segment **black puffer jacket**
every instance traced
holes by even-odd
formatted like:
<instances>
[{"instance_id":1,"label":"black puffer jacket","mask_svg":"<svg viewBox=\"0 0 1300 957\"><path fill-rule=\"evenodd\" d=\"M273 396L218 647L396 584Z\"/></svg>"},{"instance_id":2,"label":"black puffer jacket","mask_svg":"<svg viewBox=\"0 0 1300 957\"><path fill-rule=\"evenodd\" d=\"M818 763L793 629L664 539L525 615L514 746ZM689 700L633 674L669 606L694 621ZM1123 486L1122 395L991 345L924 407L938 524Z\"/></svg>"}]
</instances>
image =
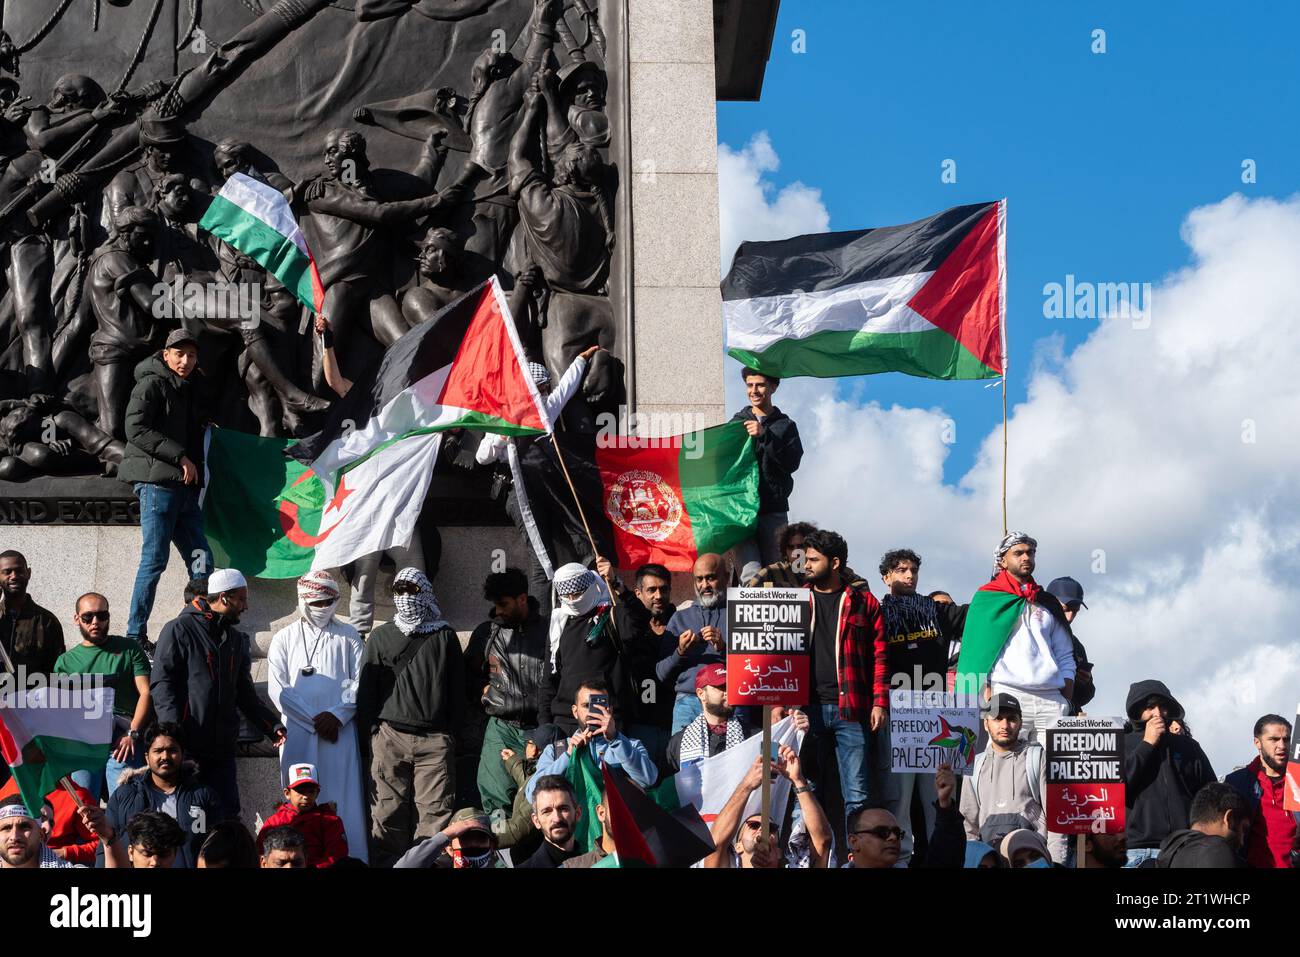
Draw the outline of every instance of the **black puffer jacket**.
<instances>
[{"instance_id":1,"label":"black puffer jacket","mask_svg":"<svg viewBox=\"0 0 1300 957\"><path fill-rule=\"evenodd\" d=\"M1126 788L1127 822L1126 832L1128 848L1158 848L1171 833L1188 828L1191 802L1201 787L1217 779L1206 754L1193 738L1166 732L1155 746L1144 741L1145 723L1140 720L1144 702L1154 694L1171 702L1171 716L1182 717L1182 709L1162 681L1146 680L1131 685L1125 710L1136 729L1125 738L1124 773Z\"/></svg>"},{"instance_id":2,"label":"black puffer jacket","mask_svg":"<svg viewBox=\"0 0 1300 957\"><path fill-rule=\"evenodd\" d=\"M487 690L481 700L487 714L502 720L518 722L526 728L535 727L543 688L549 668L549 617L540 616L537 600L529 596L529 616L522 626L512 628L493 621L482 623L470 641L474 647L486 632L483 668Z\"/></svg>"},{"instance_id":3,"label":"black puffer jacket","mask_svg":"<svg viewBox=\"0 0 1300 957\"><path fill-rule=\"evenodd\" d=\"M201 373L196 369L188 379L182 379L170 370L158 353L139 363L135 371L136 382L129 401L125 417L126 451L118 471L118 478L127 483L140 482L156 484L182 482L181 458L188 457L202 475L203 451L203 428L196 395L195 377Z\"/></svg>"},{"instance_id":4,"label":"black puffer jacket","mask_svg":"<svg viewBox=\"0 0 1300 957\"><path fill-rule=\"evenodd\" d=\"M236 756L240 725L239 711L269 737L278 725L278 717L259 697L251 676L250 638L234 628L223 615L213 612L202 597L189 605L178 617L165 625L158 641L151 676L151 693L158 722L174 722L181 725L186 752L198 759L225 760Z\"/></svg>"},{"instance_id":5,"label":"black puffer jacket","mask_svg":"<svg viewBox=\"0 0 1300 957\"><path fill-rule=\"evenodd\" d=\"M772 411L761 420L763 427L754 441L759 468L759 514L788 512L788 500L794 486L793 474L800 466L803 450L796 423L774 406ZM733 416L733 421L760 421L749 406Z\"/></svg>"}]
</instances>

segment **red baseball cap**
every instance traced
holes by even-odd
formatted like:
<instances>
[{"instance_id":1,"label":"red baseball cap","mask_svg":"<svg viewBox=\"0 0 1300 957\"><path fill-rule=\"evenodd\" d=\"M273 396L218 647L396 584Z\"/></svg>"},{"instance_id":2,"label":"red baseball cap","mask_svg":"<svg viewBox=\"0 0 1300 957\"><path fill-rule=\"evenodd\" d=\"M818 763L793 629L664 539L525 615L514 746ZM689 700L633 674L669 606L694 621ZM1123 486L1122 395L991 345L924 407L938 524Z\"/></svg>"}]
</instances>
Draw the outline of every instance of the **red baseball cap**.
<instances>
[{"instance_id":1,"label":"red baseball cap","mask_svg":"<svg viewBox=\"0 0 1300 957\"><path fill-rule=\"evenodd\" d=\"M697 690L711 686L726 686L726 671L724 666L719 664L707 664L700 667L696 675L695 686Z\"/></svg>"}]
</instances>

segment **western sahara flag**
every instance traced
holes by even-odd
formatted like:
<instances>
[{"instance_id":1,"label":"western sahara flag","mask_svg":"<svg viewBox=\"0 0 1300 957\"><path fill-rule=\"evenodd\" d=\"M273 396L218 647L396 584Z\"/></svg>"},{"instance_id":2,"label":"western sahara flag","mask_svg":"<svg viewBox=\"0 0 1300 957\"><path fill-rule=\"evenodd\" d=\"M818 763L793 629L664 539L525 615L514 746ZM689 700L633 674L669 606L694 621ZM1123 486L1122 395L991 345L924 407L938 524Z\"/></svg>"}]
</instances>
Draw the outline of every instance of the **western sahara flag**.
<instances>
[{"instance_id":1,"label":"western sahara flag","mask_svg":"<svg viewBox=\"0 0 1300 957\"><path fill-rule=\"evenodd\" d=\"M1006 273L1005 238L1006 200L957 207L907 225L801 236L786 240L742 243L722 284L728 354L746 365L775 376L837 377L895 371L932 378L961 379L995 378L1004 375L1006 366L1005 307Z\"/></svg>"},{"instance_id":2,"label":"western sahara flag","mask_svg":"<svg viewBox=\"0 0 1300 957\"><path fill-rule=\"evenodd\" d=\"M409 544L437 458L442 431L463 427L509 435L550 433L552 426L538 391L526 371L526 361L505 296L494 276L389 346L371 383L358 382L331 410L324 431L285 450L291 457L309 463L324 487L324 506L314 535L313 569L336 567L375 551Z\"/></svg>"}]
</instances>

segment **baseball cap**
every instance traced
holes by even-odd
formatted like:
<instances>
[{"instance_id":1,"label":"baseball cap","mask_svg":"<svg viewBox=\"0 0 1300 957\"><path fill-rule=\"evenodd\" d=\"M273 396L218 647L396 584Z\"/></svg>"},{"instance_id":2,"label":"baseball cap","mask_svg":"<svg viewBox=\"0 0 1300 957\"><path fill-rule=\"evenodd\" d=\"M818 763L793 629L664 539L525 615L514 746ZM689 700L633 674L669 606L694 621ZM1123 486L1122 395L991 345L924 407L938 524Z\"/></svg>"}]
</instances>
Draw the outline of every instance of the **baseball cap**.
<instances>
[{"instance_id":1,"label":"baseball cap","mask_svg":"<svg viewBox=\"0 0 1300 957\"><path fill-rule=\"evenodd\" d=\"M467 807L459 810L454 813L450 823L455 824L465 821L473 821L475 825L473 829L483 831L492 834L491 821L485 812L478 808Z\"/></svg>"},{"instance_id":2,"label":"baseball cap","mask_svg":"<svg viewBox=\"0 0 1300 957\"><path fill-rule=\"evenodd\" d=\"M1017 697L1007 693L999 693L992 696L988 704L986 711L987 716L994 717L1004 712L1013 712L1018 715L1022 715L1022 707Z\"/></svg>"},{"instance_id":3,"label":"baseball cap","mask_svg":"<svg viewBox=\"0 0 1300 957\"><path fill-rule=\"evenodd\" d=\"M308 763L290 765L288 776L288 788L294 789L304 784L313 784L320 787L315 766Z\"/></svg>"},{"instance_id":4,"label":"baseball cap","mask_svg":"<svg viewBox=\"0 0 1300 957\"><path fill-rule=\"evenodd\" d=\"M700 667L696 675L695 686L697 690L711 686L726 686L726 675L725 666L718 664L708 664Z\"/></svg>"},{"instance_id":5,"label":"baseball cap","mask_svg":"<svg viewBox=\"0 0 1300 957\"><path fill-rule=\"evenodd\" d=\"M187 342L197 346L197 340L194 335L184 328L178 328L171 331L166 338L164 348L173 348L182 343Z\"/></svg>"},{"instance_id":6,"label":"baseball cap","mask_svg":"<svg viewBox=\"0 0 1300 957\"><path fill-rule=\"evenodd\" d=\"M1078 581L1070 577L1060 577L1051 581L1046 587L1046 591L1058 599L1062 605L1067 606L1076 602L1086 609L1087 607L1083 600L1084 596L1084 590Z\"/></svg>"}]
</instances>

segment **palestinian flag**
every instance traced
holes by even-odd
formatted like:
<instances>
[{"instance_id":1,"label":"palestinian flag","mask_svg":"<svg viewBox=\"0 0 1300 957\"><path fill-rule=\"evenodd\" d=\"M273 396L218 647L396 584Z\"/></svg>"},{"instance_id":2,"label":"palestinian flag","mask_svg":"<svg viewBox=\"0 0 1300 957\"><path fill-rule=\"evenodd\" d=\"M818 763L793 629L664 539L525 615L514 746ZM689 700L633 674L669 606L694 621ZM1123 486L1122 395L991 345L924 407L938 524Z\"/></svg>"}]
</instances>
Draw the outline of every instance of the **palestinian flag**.
<instances>
[{"instance_id":1,"label":"palestinian flag","mask_svg":"<svg viewBox=\"0 0 1300 957\"><path fill-rule=\"evenodd\" d=\"M1016 628L1026 603L1031 602L1040 590L1036 584L1027 583L1023 586L1004 569L975 593L968 608L956 670L956 692L970 694L982 690L1009 637Z\"/></svg>"},{"instance_id":2,"label":"palestinian flag","mask_svg":"<svg viewBox=\"0 0 1300 957\"><path fill-rule=\"evenodd\" d=\"M29 690L9 692L0 697L0 751L10 769L29 812L38 817L44 796L59 786L60 779L78 770L102 768L109 756L113 717L113 690L106 688L77 686L71 693L57 684Z\"/></svg>"},{"instance_id":3,"label":"palestinian flag","mask_svg":"<svg viewBox=\"0 0 1300 957\"><path fill-rule=\"evenodd\" d=\"M235 567L246 575L274 579L297 578L312 569L316 546L332 532L341 501L327 500L323 484L307 465L285 458L284 452L295 440L267 438L215 427L207 432L205 463L208 476L203 494L204 528L218 567ZM346 483L336 488L336 495L346 495Z\"/></svg>"},{"instance_id":4,"label":"palestinian flag","mask_svg":"<svg viewBox=\"0 0 1300 957\"><path fill-rule=\"evenodd\" d=\"M235 173L228 179L199 222L199 228L215 236L255 261L276 278L308 308L319 314L323 309L324 291L316 265L288 201L280 191L266 183L242 173Z\"/></svg>"},{"instance_id":5,"label":"palestinian flag","mask_svg":"<svg viewBox=\"0 0 1300 957\"><path fill-rule=\"evenodd\" d=\"M1006 374L1006 312L1005 200L954 208L908 225L800 236L780 241L742 243L722 284L728 354L750 367L775 376L837 377L895 371L937 379L995 378Z\"/></svg>"},{"instance_id":6,"label":"palestinian flag","mask_svg":"<svg viewBox=\"0 0 1300 957\"><path fill-rule=\"evenodd\" d=\"M651 562L661 563L673 571L689 571L699 554L723 552L753 534L758 512L758 466L754 445L742 422L736 421L687 434L657 439L621 436L612 443L598 441L596 459L601 478L605 511L612 525L619 567L632 568Z\"/></svg>"},{"instance_id":7,"label":"palestinian flag","mask_svg":"<svg viewBox=\"0 0 1300 957\"><path fill-rule=\"evenodd\" d=\"M410 542L437 458L442 431L461 427L509 435L533 435L551 432L549 416L527 370L527 362L503 292L494 276L391 344L371 382L358 382L331 410L323 432L289 447L287 454L309 465L323 485L325 505L321 520L331 530L317 533L314 569L337 567L366 554Z\"/></svg>"}]
</instances>

